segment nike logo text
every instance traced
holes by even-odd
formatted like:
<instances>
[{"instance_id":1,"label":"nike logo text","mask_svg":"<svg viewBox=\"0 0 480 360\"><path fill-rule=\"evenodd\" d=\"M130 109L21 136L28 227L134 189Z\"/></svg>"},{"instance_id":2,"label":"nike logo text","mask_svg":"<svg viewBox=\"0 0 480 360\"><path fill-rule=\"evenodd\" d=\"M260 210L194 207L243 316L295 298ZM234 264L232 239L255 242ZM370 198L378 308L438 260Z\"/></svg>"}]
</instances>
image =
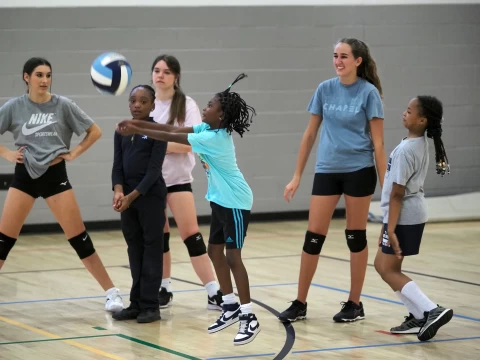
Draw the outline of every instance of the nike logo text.
<instances>
[{"instance_id":1,"label":"nike logo text","mask_svg":"<svg viewBox=\"0 0 480 360\"><path fill-rule=\"evenodd\" d=\"M38 113L40 114L32 114L30 120L23 125L22 130L22 134L25 136L29 136L46 127L57 122L58 121L52 121L53 117L56 114L52 113L48 113L44 114L42 113ZM27 124L30 125L37 125L28 129Z\"/></svg>"}]
</instances>

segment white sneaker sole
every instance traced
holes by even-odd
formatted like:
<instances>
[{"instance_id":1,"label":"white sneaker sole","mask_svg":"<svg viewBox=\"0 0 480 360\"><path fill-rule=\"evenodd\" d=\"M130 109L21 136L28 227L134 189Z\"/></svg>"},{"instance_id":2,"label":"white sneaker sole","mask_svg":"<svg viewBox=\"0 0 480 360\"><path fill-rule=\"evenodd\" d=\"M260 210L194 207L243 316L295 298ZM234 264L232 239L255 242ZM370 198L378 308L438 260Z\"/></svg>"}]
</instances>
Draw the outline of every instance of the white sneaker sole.
<instances>
[{"instance_id":1,"label":"white sneaker sole","mask_svg":"<svg viewBox=\"0 0 480 360\"><path fill-rule=\"evenodd\" d=\"M393 334L418 334L420 331L420 327L415 327L417 328L413 328L406 330L390 330L390 333Z\"/></svg>"},{"instance_id":2,"label":"white sneaker sole","mask_svg":"<svg viewBox=\"0 0 480 360\"><path fill-rule=\"evenodd\" d=\"M260 326L257 331L253 334L253 336L249 338L242 341L239 341L235 342L234 340L234 344L235 346L248 344L249 343L253 341L261 330Z\"/></svg>"},{"instance_id":3,"label":"white sneaker sole","mask_svg":"<svg viewBox=\"0 0 480 360\"><path fill-rule=\"evenodd\" d=\"M110 306L105 306L105 310L109 312L118 312L124 309L124 308L123 304L122 304L115 303Z\"/></svg>"},{"instance_id":4,"label":"white sneaker sole","mask_svg":"<svg viewBox=\"0 0 480 360\"><path fill-rule=\"evenodd\" d=\"M221 326L217 327L213 329L208 328L208 333L214 333L222 330L238 322L239 321L239 317L236 318L230 321L225 323Z\"/></svg>"}]
</instances>

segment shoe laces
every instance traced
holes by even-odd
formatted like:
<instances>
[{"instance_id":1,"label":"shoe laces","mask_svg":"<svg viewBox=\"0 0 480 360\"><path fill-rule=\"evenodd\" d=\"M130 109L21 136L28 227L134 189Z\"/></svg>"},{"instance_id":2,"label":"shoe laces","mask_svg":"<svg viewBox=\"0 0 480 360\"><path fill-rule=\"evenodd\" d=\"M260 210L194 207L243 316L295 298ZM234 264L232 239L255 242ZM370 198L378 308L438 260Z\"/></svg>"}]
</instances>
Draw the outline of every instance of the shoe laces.
<instances>
[{"instance_id":1,"label":"shoe laces","mask_svg":"<svg viewBox=\"0 0 480 360\"><path fill-rule=\"evenodd\" d=\"M353 302L349 300L350 301L344 302L343 301L340 303L342 306L341 311L349 310L354 308L354 304Z\"/></svg>"},{"instance_id":2,"label":"shoe laces","mask_svg":"<svg viewBox=\"0 0 480 360\"><path fill-rule=\"evenodd\" d=\"M241 333L245 334L247 330L248 322L247 320L240 320L240 326L239 333Z\"/></svg>"},{"instance_id":3,"label":"shoe laces","mask_svg":"<svg viewBox=\"0 0 480 360\"><path fill-rule=\"evenodd\" d=\"M305 307L304 304L303 304L299 301L298 300L294 300L294 301L289 302L293 304L289 307L289 309L296 308L301 310Z\"/></svg>"}]
</instances>

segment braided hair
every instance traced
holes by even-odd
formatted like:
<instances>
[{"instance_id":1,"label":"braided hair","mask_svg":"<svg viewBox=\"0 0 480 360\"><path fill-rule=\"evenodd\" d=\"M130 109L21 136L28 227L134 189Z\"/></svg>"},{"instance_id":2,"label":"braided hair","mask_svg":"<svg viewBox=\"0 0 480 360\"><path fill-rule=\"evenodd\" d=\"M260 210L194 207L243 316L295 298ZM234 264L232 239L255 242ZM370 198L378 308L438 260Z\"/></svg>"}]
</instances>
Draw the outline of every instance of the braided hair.
<instances>
[{"instance_id":1,"label":"braided hair","mask_svg":"<svg viewBox=\"0 0 480 360\"><path fill-rule=\"evenodd\" d=\"M154 103L156 95L155 94L155 90L149 85L138 85L131 89L130 96L136 89L140 88L144 88L150 94L152 103Z\"/></svg>"},{"instance_id":2,"label":"braided hair","mask_svg":"<svg viewBox=\"0 0 480 360\"><path fill-rule=\"evenodd\" d=\"M242 138L245 131L249 131L249 127L252 121L253 116L256 115L255 109L249 105L242 99L238 93L232 92L230 90L233 85L247 76L246 74L242 73L229 85L227 89L222 92L215 94L215 96L219 102L224 115L221 123L221 127L225 128L230 135L235 130Z\"/></svg>"},{"instance_id":3,"label":"braided hair","mask_svg":"<svg viewBox=\"0 0 480 360\"><path fill-rule=\"evenodd\" d=\"M435 150L436 168L436 172L442 176L446 173L450 174L450 167L443 142L441 138L442 133L443 111L443 106L440 100L432 96L417 96L421 116L424 116L427 120L426 133L428 137L433 139Z\"/></svg>"}]
</instances>

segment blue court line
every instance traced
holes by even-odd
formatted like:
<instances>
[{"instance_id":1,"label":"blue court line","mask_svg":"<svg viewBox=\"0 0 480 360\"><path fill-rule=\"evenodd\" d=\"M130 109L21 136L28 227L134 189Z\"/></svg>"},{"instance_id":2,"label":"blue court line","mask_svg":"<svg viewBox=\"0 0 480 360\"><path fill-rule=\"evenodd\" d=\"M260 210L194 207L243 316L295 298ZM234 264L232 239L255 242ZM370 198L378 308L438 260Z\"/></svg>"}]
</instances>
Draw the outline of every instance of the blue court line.
<instances>
[{"instance_id":1,"label":"blue court line","mask_svg":"<svg viewBox=\"0 0 480 360\"><path fill-rule=\"evenodd\" d=\"M305 350L293 351L292 354L310 353L317 352L338 351L358 349L368 348L387 347L393 346L412 345L423 345L431 343L444 342L463 341L472 340L476 340L480 339L480 336L474 336L476 337L453 338L449 339L445 339L431 340L424 342L418 341L414 341L394 343L384 343L380 344L364 345L345 347L329 348L321 349Z\"/></svg>"},{"instance_id":2,"label":"blue court line","mask_svg":"<svg viewBox=\"0 0 480 360\"><path fill-rule=\"evenodd\" d=\"M480 339L480 336L471 337L457 338L446 339L430 340L426 342L415 341L392 343L388 343L354 346L344 347L328 348L320 349L304 350L292 351L291 355L292 354L314 353L319 352L339 351L361 349L366 348L389 347L393 346L414 345L425 345L430 343L459 341L476 340ZM221 360L232 359L249 358L271 356L276 355L272 353L266 354L254 354L250 355L230 356L222 357L208 358L205 360Z\"/></svg>"},{"instance_id":3,"label":"blue court line","mask_svg":"<svg viewBox=\"0 0 480 360\"><path fill-rule=\"evenodd\" d=\"M380 301L404 306L404 304L398 301L396 301L384 298L369 295L361 293L361 297L367 298ZM348 293L350 292L346 290L333 287L312 283L311 286L322 288L339 292ZM480 318L475 318L462 315L459 315L454 313L454 315L452 316L459 318L476 322L480 322Z\"/></svg>"},{"instance_id":4,"label":"blue court line","mask_svg":"<svg viewBox=\"0 0 480 360\"><path fill-rule=\"evenodd\" d=\"M78 300L93 299L105 298L105 294L101 296L89 296L81 297L59 298L48 299L30 300L18 301L4 302L0 302L0 305L6 305L19 304L32 303L53 302ZM253 288L276 287L277 286L288 286L295 285L298 283L284 283L280 284L276 284L254 285L249 286ZM205 291L205 289L190 289L186 290L180 290L172 291L173 293L177 293L198 292ZM119 294L124 297L127 297L131 294L127 293L128 294Z\"/></svg>"}]
</instances>

